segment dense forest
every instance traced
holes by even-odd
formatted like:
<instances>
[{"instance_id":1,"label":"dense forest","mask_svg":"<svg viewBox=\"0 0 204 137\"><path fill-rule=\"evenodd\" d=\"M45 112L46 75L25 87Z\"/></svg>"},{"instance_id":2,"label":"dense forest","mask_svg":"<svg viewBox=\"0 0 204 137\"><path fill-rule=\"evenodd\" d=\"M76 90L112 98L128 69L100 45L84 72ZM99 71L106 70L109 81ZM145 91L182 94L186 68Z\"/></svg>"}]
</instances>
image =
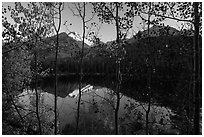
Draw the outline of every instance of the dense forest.
<instances>
[{"instance_id":1,"label":"dense forest","mask_svg":"<svg viewBox=\"0 0 204 137\"><path fill-rule=\"evenodd\" d=\"M144 134L148 135L161 134L198 135L202 134L202 49L202 3L194 2L91 2L84 3L38 2L23 3L16 2L11 4L3 3L2 12L2 123L2 134L30 135L37 134L68 134L87 135L92 134L125 135ZM67 21L62 21L63 13L68 11L81 20L82 35L70 30L61 31L63 25L68 28L73 24L66 25ZM103 42L99 36L100 30L99 24L113 25L115 37L114 41ZM143 29L128 36L134 25L136 17L141 19ZM181 22L179 30L164 23L167 19ZM84 41L88 40L91 44Z\"/></svg>"}]
</instances>

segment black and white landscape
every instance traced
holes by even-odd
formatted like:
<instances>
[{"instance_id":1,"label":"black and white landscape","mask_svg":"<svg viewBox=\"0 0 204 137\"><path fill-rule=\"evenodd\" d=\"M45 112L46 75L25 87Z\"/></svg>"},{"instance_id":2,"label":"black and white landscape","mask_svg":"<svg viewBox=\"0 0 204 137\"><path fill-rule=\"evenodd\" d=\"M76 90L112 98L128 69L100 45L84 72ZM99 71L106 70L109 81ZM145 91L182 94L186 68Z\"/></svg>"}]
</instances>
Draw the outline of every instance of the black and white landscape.
<instances>
[{"instance_id":1,"label":"black and white landscape","mask_svg":"<svg viewBox=\"0 0 204 137\"><path fill-rule=\"evenodd\" d=\"M202 6L202 2L82 2L78 3L64 2L2 2L2 135L9 135L202 135L202 130Z\"/></svg>"}]
</instances>

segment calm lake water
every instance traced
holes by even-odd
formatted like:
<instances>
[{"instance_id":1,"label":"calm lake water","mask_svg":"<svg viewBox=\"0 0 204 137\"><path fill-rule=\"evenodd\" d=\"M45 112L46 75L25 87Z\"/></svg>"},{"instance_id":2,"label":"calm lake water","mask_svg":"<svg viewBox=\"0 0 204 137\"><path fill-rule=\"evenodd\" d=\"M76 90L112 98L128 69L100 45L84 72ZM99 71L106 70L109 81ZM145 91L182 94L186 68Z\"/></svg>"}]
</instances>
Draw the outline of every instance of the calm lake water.
<instances>
[{"instance_id":1,"label":"calm lake water","mask_svg":"<svg viewBox=\"0 0 204 137\"><path fill-rule=\"evenodd\" d=\"M116 96L113 90L109 89L110 88L94 85L90 85L94 88L87 92L82 94L80 109L80 119L79 128L80 134L114 134L114 112L116 100ZM126 96L121 93L120 105L119 112L119 134L145 134L145 118L147 107L147 103L141 102ZM59 95L57 98L58 120L58 124L60 128L60 134L74 134L75 129L76 125L76 113L78 96L74 98L68 95L78 88L78 83L69 83L69 84L61 86L61 90L65 88L67 90L61 91L59 86ZM149 126L151 134L159 134L164 131L171 130L173 129L171 121L171 116L175 115L170 108L160 106L155 104L151 106L149 117ZM54 102L53 87L51 86L46 88L42 88L38 90L40 99L40 113L42 121L47 122L48 128L53 129L54 118L54 114L53 110L54 106ZM31 109L35 110L35 93L33 90L25 89L22 94L19 95L19 105L26 109ZM85 86L90 83L84 83L83 86ZM50 130L51 133L54 130Z\"/></svg>"}]
</instances>

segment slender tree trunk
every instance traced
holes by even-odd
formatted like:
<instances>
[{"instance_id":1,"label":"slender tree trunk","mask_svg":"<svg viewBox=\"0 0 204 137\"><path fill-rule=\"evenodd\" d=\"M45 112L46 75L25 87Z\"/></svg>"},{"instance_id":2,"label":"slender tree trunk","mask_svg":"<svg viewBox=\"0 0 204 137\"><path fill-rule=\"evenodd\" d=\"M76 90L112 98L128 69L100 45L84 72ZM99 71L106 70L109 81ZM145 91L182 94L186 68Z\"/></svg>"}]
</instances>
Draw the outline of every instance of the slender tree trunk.
<instances>
[{"instance_id":1,"label":"slender tree trunk","mask_svg":"<svg viewBox=\"0 0 204 137\"><path fill-rule=\"evenodd\" d=\"M57 71L58 67L57 69L58 57L58 52L59 40L58 42L59 37L58 39L59 35L57 31L57 37L56 42L57 40L56 47L55 62L55 89L54 96L55 94L54 102L54 106L55 120L55 126L54 124L55 128L55 132L54 130L55 135L57 135L57 88L58 80L57 75L58 69Z\"/></svg>"},{"instance_id":2,"label":"slender tree trunk","mask_svg":"<svg viewBox=\"0 0 204 137\"><path fill-rule=\"evenodd\" d=\"M35 59L35 87L36 101L36 112L38 123L40 136L42 133L41 122L39 112L39 107L38 103L39 99L38 92L37 87L38 89L38 80L37 67L38 69L37 62L37 39L36 37L35 47L35 51L34 55Z\"/></svg>"},{"instance_id":3,"label":"slender tree trunk","mask_svg":"<svg viewBox=\"0 0 204 137\"><path fill-rule=\"evenodd\" d=\"M116 98L117 98L115 110L115 134L118 135L118 114L120 103L120 87L121 81L120 66L120 59L117 54L116 61ZM118 12L119 8L118 10L119 7L117 2L115 3L116 5L116 31L117 35L116 42L118 47L120 43L120 42L119 39L120 41L119 34L119 27Z\"/></svg>"},{"instance_id":4,"label":"slender tree trunk","mask_svg":"<svg viewBox=\"0 0 204 137\"><path fill-rule=\"evenodd\" d=\"M56 37L56 47L55 51L56 49L55 54L55 89L54 96L55 94L54 103L54 107L55 119L54 126L55 128L54 133L56 136L58 131L57 120L58 122L57 117L57 93L58 77L57 75L58 71L58 58L59 42L59 33L61 25L61 9L62 3L59 3L58 12L59 18L59 22L58 27L57 29L54 23L54 25L57 36Z\"/></svg>"},{"instance_id":5,"label":"slender tree trunk","mask_svg":"<svg viewBox=\"0 0 204 137\"><path fill-rule=\"evenodd\" d=\"M117 80L116 85L116 100L115 115L115 134L118 135L118 114L120 103L120 86L121 82L120 77L121 77L120 70L120 62L121 61L117 62L117 65L116 70L117 68L116 75L116 79L117 77L116 82Z\"/></svg>"},{"instance_id":6,"label":"slender tree trunk","mask_svg":"<svg viewBox=\"0 0 204 137\"><path fill-rule=\"evenodd\" d=\"M193 84L194 98L194 108L195 106L194 111L194 133L195 135L199 135L200 133L200 128L199 124L200 120L200 110L199 93L199 72L198 74L199 66L199 42L198 44L199 40L199 24L198 7L198 2L194 2L193 4L194 8L194 16L195 14L194 26L195 30L194 35L194 47L193 54L194 62L193 66L194 76Z\"/></svg>"},{"instance_id":7,"label":"slender tree trunk","mask_svg":"<svg viewBox=\"0 0 204 137\"><path fill-rule=\"evenodd\" d=\"M82 21L83 25L83 33L82 48L81 52L80 65L80 72L79 87L79 96L78 100L77 113L77 121L76 130L76 134L78 134L79 125L80 111L81 94L82 90L81 92L82 85L83 73L83 61L84 47L85 33L85 3L83 3L83 10L84 8L83 13Z\"/></svg>"}]
</instances>

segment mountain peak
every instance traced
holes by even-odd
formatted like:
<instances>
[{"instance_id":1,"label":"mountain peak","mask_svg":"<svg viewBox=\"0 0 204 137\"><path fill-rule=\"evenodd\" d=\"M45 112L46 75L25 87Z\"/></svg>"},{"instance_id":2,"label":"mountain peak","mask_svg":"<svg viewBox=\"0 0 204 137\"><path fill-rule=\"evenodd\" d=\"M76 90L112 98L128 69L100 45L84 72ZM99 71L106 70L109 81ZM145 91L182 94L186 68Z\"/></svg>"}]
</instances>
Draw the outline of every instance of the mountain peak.
<instances>
[{"instance_id":1,"label":"mountain peak","mask_svg":"<svg viewBox=\"0 0 204 137\"><path fill-rule=\"evenodd\" d=\"M178 35L179 33L180 32L176 29L167 25L168 26L154 25L149 29L149 35L152 37L163 35L167 34L168 35L173 35L171 36L175 35ZM143 35L147 35L148 34L148 30L144 30L142 33Z\"/></svg>"},{"instance_id":2,"label":"mountain peak","mask_svg":"<svg viewBox=\"0 0 204 137\"><path fill-rule=\"evenodd\" d=\"M61 32L59 35L59 37L68 37L68 34L65 32Z\"/></svg>"}]
</instances>

